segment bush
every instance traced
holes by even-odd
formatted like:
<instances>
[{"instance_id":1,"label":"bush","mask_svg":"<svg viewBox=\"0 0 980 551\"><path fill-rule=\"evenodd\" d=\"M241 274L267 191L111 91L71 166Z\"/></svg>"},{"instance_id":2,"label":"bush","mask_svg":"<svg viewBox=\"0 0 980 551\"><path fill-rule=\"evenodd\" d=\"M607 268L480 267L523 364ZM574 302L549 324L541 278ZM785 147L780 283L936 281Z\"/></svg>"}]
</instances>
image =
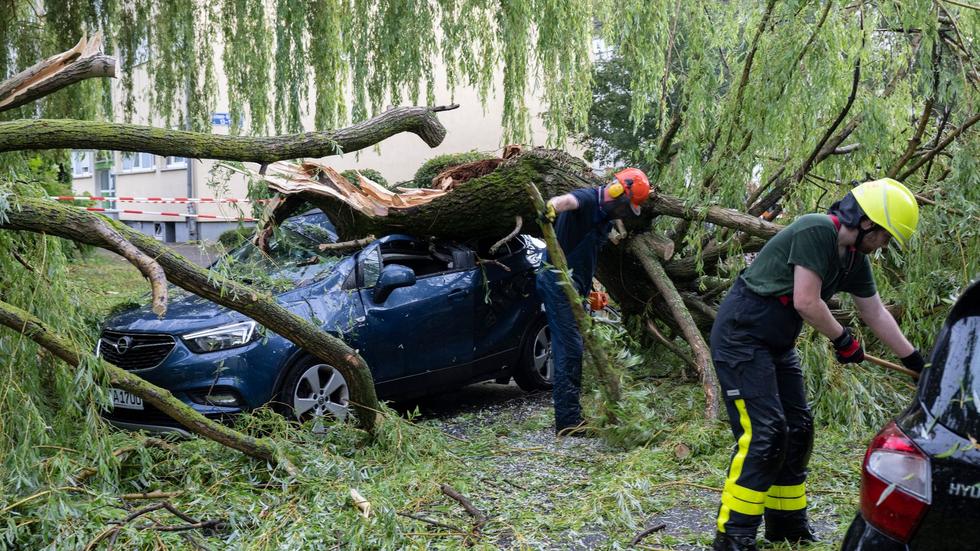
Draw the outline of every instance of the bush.
<instances>
[{"instance_id":1,"label":"bush","mask_svg":"<svg viewBox=\"0 0 980 551\"><path fill-rule=\"evenodd\" d=\"M467 152L447 154L437 156L427 161L417 170L413 179L412 186L419 188L430 188L432 185L432 179L444 170L450 167L492 158L492 156L476 151L471 151Z\"/></svg>"},{"instance_id":2,"label":"bush","mask_svg":"<svg viewBox=\"0 0 980 551\"><path fill-rule=\"evenodd\" d=\"M236 248L250 238L256 228L252 227L246 227L242 227L234 228L221 233L218 238L218 242L227 250L230 250Z\"/></svg>"},{"instance_id":3,"label":"bush","mask_svg":"<svg viewBox=\"0 0 980 551\"><path fill-rule=\"evenodd\" d=\"M352 183L356 185L358 181L357 176L358 171L364 177L386 188L390 187L388 181L383 177L381 173L373 169L368 168L366 169L362 169L356 170L352 169L341 172L341 175Z\"/></svg>"}]
</instances>

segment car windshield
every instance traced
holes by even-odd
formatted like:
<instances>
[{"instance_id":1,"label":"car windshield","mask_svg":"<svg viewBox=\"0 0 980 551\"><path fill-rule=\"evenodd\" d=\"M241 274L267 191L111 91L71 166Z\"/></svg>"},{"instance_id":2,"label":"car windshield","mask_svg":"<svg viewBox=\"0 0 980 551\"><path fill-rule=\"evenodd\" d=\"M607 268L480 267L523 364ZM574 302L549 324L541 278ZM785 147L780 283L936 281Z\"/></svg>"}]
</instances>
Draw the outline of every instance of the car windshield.
<instances>
[{"instance_id":1,"label":"car windshield","mask_svg":"<svg viewBox=\"0 0 980 551\"><path fill-rule=\"evenodd\" d=\"M980 438L980 316L967 316L956 321L949 327L948 338L941 339L935 359L935 363L930 369L938 370L929 376L927 385L923 390L924 401L931 412L941 424L960 435Z\"/></svg>"},{"instance_id":2,"label":"car windshield","mask_svg":"<svg viewBox=\"0 0 980 551\"><path fill-rule=\"evenodd\" d=\"M230 253L214 265L212 269L224 272L238 280L257 287L278 290L309 284L326 276L342 257L319 251L318 245L336 241L336 235L328 219L322 214L309 214L289 219L274 231L265 252L250 241Z\"/></svg>"}]
</instances>

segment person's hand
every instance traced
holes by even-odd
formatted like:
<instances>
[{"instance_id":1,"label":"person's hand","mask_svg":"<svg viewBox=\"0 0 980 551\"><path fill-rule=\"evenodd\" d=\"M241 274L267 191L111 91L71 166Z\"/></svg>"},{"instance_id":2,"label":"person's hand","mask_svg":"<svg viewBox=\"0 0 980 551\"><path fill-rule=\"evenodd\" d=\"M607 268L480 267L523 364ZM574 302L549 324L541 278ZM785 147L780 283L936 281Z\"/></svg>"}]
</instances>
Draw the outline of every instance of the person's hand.
<instances>
[{"instance_id":1,"label":"person's hand","mask_svg":"<svg viewBox=\"0 0 980 551\"><path fill-rule=\"evenodd\" d=\"M546 222L552 224L555 222L557 216L557 212L553 204L549 201L546 205L545 212L539 214L539 220L542 224Z\"/></svg>"},{"instance_id":2,"label":"person's hand","mask_svg":"<svg viewBox=\"0 0 980 551\"><path fill-rule=\"evenodd\" d=\"M557 217L557 213L554 205L550 201L546 205L546 209L545 216L550 223L554 223Z\"/></svg>"},{"instance_id":3,"label":"person's hand","mask_svg":"<svg viewBox=\"0 0 980 551\"><path fill-rule=\"evenodd\" d=\"M925 361L918 349L916 349L909 355L899 359L905 367L917 373L921 373L925 366Z\"/></svg>"},{"instance_id":4,"label":"person's hand","mask_svg":"<svg viewBox=\"0 0 980 551\"><path fill-rule=\"evenodd\" d=\"M835 349L835 354L838 361L843 364L852 363L859 363L863 361L865 357L864 350L858 339L853 336L849 328L845 327L842 334L831 342Z\"/></svg>"}]
</instances>

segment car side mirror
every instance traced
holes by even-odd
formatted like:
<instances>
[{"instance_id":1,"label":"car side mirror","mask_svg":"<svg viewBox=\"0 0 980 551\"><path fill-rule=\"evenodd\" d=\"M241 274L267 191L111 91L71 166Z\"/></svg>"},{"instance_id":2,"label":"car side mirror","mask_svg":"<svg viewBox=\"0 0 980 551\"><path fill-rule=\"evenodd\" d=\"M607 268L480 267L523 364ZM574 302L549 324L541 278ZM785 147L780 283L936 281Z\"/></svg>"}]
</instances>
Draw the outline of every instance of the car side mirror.
<instances>
[{"instance_id":1,"label":"car side mirror","mask_svg":"<svg viewBox=\"0 0 980 551\"><path fill-rule=\"evenodd\" d=\"M373 299L375 303L381 303L386 300L393 290L402 287L411 286L416 283L416 275L413 270L405 266L394 264L384 267L373 290Z\"/></svg>"}]
</instances>

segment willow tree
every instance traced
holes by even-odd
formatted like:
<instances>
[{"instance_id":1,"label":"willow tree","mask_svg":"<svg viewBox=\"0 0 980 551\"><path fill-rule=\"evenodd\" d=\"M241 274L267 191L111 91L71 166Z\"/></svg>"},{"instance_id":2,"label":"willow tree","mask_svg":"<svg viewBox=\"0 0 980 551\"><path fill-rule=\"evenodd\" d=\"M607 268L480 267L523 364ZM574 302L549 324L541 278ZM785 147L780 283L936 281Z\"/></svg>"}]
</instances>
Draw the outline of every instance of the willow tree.
<instances>
[{"instance_id":1,"label":"willow tree","mask_svg":"<svg viewBox=\"0 0 980 551\"><path fill-rule=\"evenodd\" d=\"M501 90L506 141L527 142L530 128L529 94L540 93L551 146L585 129L590 104L593 44L614 50L628 74L632 120L639 124L653 116L657 129L639 149L660 192L652 208L630 227L633 237L605 250L598 275L630 319L698 369L709 397L712 388L702 334L729 279L777 226L758 219L818 210L848 189L849 182L887 174L905 180L924 204L923 234L943 240L944 248L919 240L906 255L881 257L883 293L912 321L976 272L977 142L973 126L980 120L976 47L980 23L976 10L955 1L812 2L697 2L630 0L495 2L488 0L226 0L220 3L152 0L29 1L0 0L0 74L6 79L40 59L69 49L82 34L104 33L107 53L123 67L121 110L110 99L108 79L90 79L1 114L0 143L4 143L4 188L0 206L5 226L39 233L0 232L11 254L0 277L4 299L18 307L34 306L36 287L14 274L51 269L52 234L87 243L106 244L82 230L91 220L53 227L42 218L55 210L29 182L53 180L39 168L65 161L57 148L143 150L157 153L266 162L298 156L322 156L331 149L287 149L265 156L267 142L244 136L225 142L128 126L140 91L133 88L133 67L145 68L152 84L146 98L159 125L205 131L219 89L228 93L234 134L299 133L308 113L317 132L384 114L384 105L434 103L434 66L444 67L448 87L475 86L486 100ZM520 190L528 178L550 193L601 182L580 163L561 154L532 151L501 164L495 172L471 179L442 199L469 220L463 196ZM56 376L49 388L66 403L98 404L91 371ZM47 324L84 342L86 337L52 312L71 303L70 292L60 285L49 288ZM516 195L495 214L511 228L516 213L528 220L531 203ZM42 395L39 370L20 359L6 379L33 381L28 388ZM826 373L820 389L863 388L857 373ZM4 331L0 342L21 357L38 355L31 344ZM14 428L26 432L45 425L45 410L39 408ZM151 256L153 251L137 236L115 226L115 235ZM164 255L158 264L178 283L184 265ZM82 398L66 383L74 376L90 381ZM4 424L5 439L23 454L37 453L19 443ZM922 343L933 327L925 323L912 332ZM321 134L320 146L330 145L336 134ZM72 420L63 405L47 409ZM390 224L414 224L392 216ZM247 314L266 315L265 305ZM212 288L214 301L227 297ZM23 486L37 483L24 474ZM60 280L62 271L45 275Z\"/></svg>"}]
</instances>

